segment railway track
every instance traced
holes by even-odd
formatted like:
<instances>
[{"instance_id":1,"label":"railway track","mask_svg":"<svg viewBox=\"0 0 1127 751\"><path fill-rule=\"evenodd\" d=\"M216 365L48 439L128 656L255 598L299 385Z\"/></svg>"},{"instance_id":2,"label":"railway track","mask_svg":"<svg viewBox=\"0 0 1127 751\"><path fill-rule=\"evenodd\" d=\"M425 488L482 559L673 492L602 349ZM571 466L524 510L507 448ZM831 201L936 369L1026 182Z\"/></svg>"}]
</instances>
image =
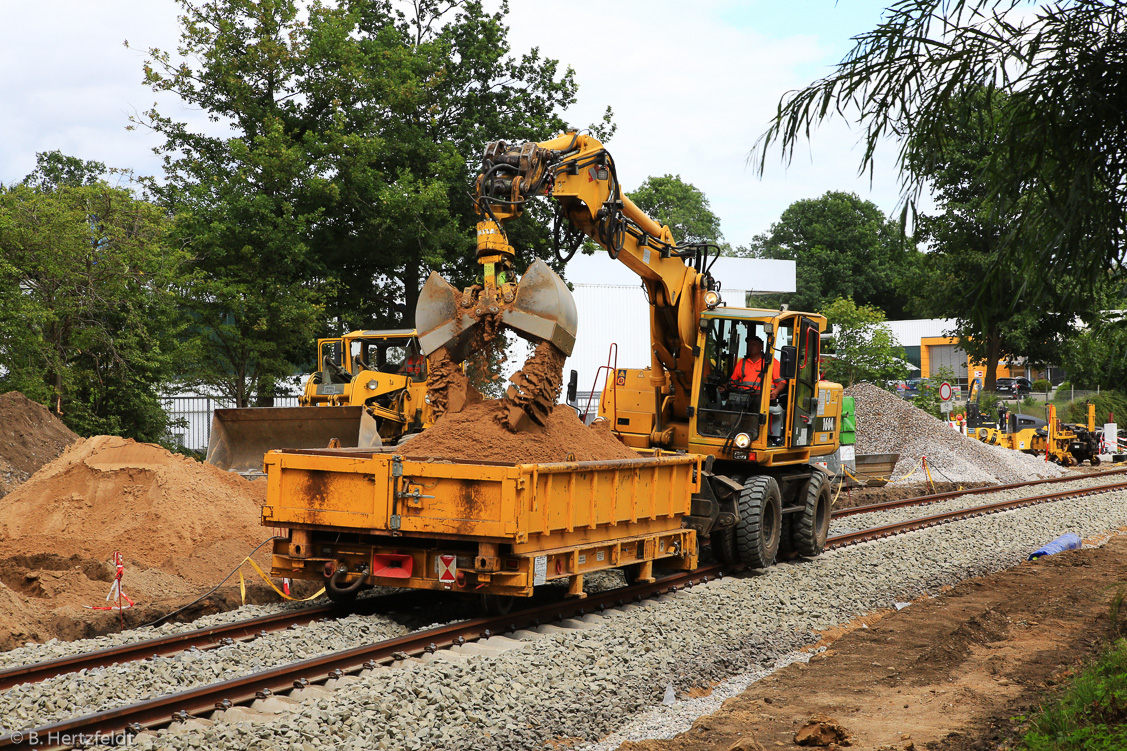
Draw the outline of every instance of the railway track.
<instances>
[{"instance_id":1,"label":"railway track","mask_svg":"<svg viewBox=\"0 0 1127 751\"><path fill-rule=\"evenodd\" d=\"M550 603L500 616L463 621L352 649L336 652L194 689L21 732L0 736L0 748L43 747L42 738L91 738L124 732L134 733L262 699L372 669L403 659L522 629L560 621L703 583L737 569L718 564L654 581L592 595L585 599ZM1064 490L977 506L834 536L827 541L827 549L843 547L950 522L1035 505L1127 489L1127 481L1094 487ZM977 489L975 493L940 494L882 504L862 510L929 504L950 497L1045 484L1041 482ZM33 675L59 668L60 661L25 667L23 683ZM326 614L330 608L310 608L299 613L308 623ZM254 633L255 619L224 627ZM217 639L210 630L201 638ZM275 629L289 627L277 619ZM1124 469L1100 475L1124 474ZM34 745L28 742L31 736L39 740ZM3 672L14 673L23 667Z\"/></svg>"},{"instance_id":2,"label":"railway track","mask_svg":"<svg viewBox=\"0 0 1127 751\"><path fill-rule=\"evenodd\" d=\"M1041 485L1055 484L1122 475L1127 474L1127 468L1124 468L1082 475L1074 475L1003 485L996 485L970 489L952 491L856 507L841 509L834 512L832 517L836 518L919 505L925 505L964 496L997 492Z\"/></svg>"}]
</instances>

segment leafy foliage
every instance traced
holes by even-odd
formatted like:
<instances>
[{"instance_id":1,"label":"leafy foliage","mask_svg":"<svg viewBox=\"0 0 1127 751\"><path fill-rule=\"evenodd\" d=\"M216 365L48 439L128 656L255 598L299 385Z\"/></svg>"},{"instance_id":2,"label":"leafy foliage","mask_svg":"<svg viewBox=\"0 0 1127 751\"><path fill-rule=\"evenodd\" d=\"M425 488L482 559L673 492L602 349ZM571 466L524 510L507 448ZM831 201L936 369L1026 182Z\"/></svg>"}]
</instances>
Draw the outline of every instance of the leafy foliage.
<instances>
[{"instance_id":1,"label":"leafy foliage","mask_svg":"<svg viewBox=\"0 0 1127 751\"><path fill-rule=\"evenodd\" d=\"M1082 389L1109 388L1127 391L1127 321L1120 313L1110 312L1102 315L1089 327L1068 340L1060 353L1060 363L1069 373L1071 385Z\"/></svg>"},{"instance_id":2,"label":"leafy foliage","mask_svg":"<svg viewBox=\"0 0 1127 751\"><path fill-rule=\"evenodd\" d=\"M748 247L739 248L736 253L744 257L796 260L796 292L783 298L764 298L763 306L772 307L785 300L792 309L815 311L839 298L852 298L858 305L878 308L891 318L904 318L908 301L906 280L911 278L919 264L919 253L905 242L900 226L886 218L876 205L851 193L829 191L819 198L798 201L788 207L766 235L757 236Z\"/></svg>"},{"instance_id":3,"label":"leafy foliage","mask_svg":"<svg viewBox=\"0 0 1127 751\"><path fill-rule=\"evenodd\" d=\"M1127 205L1127 134L1121 113L1127 108L1127 5L1096 0L1064 0L1026 10L1024 0L899 0L891 5L876 28L855 38L855 46L832 74L784 98L768 130L760 137L753 155L762 170L770 146L779 144L785 160L822 120L837 116L861 121L864 129L861 169L871 173L878 145L887 138L900 139L899 162L911 197L919 194L952 142L951 116L965 123L982 103L1004 93L1009 100L997 129L999 140L977 175L996 216L1012 218L999 239L1003 259L1020 267L1026 305L1047 289L1039 283L1045 279L1066 280L1068 294L1083 297L1089 286L1101 284L1107 271L1122 271ZM993 266L991 275L1009 275L1009 266ZM977 302L989 302L989 295L978 295Z\"/></svg>"},{"instance_id":4,"label":"leafy foliage","mask_svg":"<svg viewBox=\"0 0 1127 751\"><path fill-rule=\"evenodd\" d=\"M649 177L634 191L626 195L646 214L657 221L670 227L677 242L718 244L723 241L719 219L712 211L707 197L695 186L682 180L680 176L667 174L660 177Z\"/></svg>"},{"instance_id":5,"label":"leafy foliage","mask_svg":"<svg viewBox=\"0 0 1127 751\"><path fill-rule=\"evenodd\" d=\"M150 49L144 77L153 90L172 92L225 128L195 129L151 109L142 121L164 137L166 184L152 187L178 216L177 237L191 248L197 275L193 311L202 334L198 379L247 404L255 395L268 398L277 382L310 356L313 336L331 330L411 325L419 289L429 268L442 271L463 285L472 282L474 217L468 191L474 162L487 140L549 137L566 126L557 113L575 101L575 76L533 50L513 56L504 24L505 6L490 14L476 0L420 0L408 6L388 0L299 3L295 0L226 0L200 5L184 1L179 59L160 49ZM548 252L546 209L538 208L511 229L510 238L525 261Z\"/></svg>"},{"instance_id":6,"label":"leafy foliage","mask_svg":"<svg viewBox=\"0 0 1127 751\"><path fill-rule=\"evenodd\" d=\"M939 213L917 217L917 239L931 245L924 261L924 273L917 278L917 309L925 315L955 319L955 327L950 333L959 337L962 346L975 360L993 363L1003 359L1025 357L1037 365L1055 361L1067 337L1073 333L1078 315L1091 316L1093 307L1101 298L1101 287L1091 287L1083 297L1066 298L1061 280L1045 279L1038 302L1028 305L1022 296L1027 281L1019 266L1002 252L1007 228L1019 220L1015 215L1000 213L983 178L985 167L1006 137L1005 126L1011 99L1000 93L991 97L981 90L975 100L979 106L970 112L951 111L943 151L927 153L927 183L931 188ZM991 392L995 385L995 369L987 367L984 388ZM976 289L978 298L976 305L966 304Z\"/></svg>"},{"instance_id":7,"label":"leafy foliage","mask_svg":"<svg viewBox=\"0 0 1127 751\"><path fill-rule=\"evenodd\" d=\"M891 331L884 323L885 317L881 311L868 306L859 306L847 298L839 298L820 310L834 329L827 348L833 350L833 357L828 359L825 369L827 379L842 383L847 387L863 381L871 382L886 387L905 378L909 372L907 363L903 359L903 350L897 346Z\"/></svg>"},{"instance_id":8,"label":"leafy foliage","mask_svg":"<svg viewBox=\"0 0 1127 751\"><path fill-rule=\"evenodd\" d=\"M154 442L166 438L167 417L158 399L159 390L174 377L179 362L177 336L180 332L176 285L184 254L166 243L167 218L154 206L96 179L106 171L100 163L82 161L53 152L39 155L39 168L21 184L0 189L0 390L15 389L55 410L69 427L82 435L116 434Z\"/></svg>"}]
</instances>

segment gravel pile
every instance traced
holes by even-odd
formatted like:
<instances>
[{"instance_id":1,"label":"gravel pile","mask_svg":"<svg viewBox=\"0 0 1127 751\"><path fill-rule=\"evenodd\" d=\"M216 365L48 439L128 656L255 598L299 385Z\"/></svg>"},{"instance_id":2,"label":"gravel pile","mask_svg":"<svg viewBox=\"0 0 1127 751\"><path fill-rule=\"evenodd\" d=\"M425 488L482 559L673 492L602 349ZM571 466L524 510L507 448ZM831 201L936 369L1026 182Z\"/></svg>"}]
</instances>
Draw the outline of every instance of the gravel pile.
<instances>
[{"instance_id":1,"label":"gravel pile","mask_svg":"<svg viewBox=\"0 0 1127 751\"><path fill-rule=\"evenodd\" d=\"M505 751L538 747L554 739L571 739L573 745L599 741L610 732L624 728L633 714L658 707L670 684L677 696L688 689L751 672L769 670L815 639L815 633L846 622L862 614L940 590L963 579L1014 565L1043 543L1067 531L1086 537L1127 525L1127 493L1113 492L1076 502L1059 502L971 520L831 552L813 561L777 566L758 576L725 579L588 620L585 630L548 630L519 648L492 656L449 656L371 672L345 684L347 690L313 693L281 714L238 723L197 724L137 738L138 748L181 749L457 748ZM675 701L657 715L680 728L700 712L699 703ZM54 684L44 696L26 696L39 715L41 702L68 702L78 679ZM644 723L627 732L631 739L655 735L655 727ZM0 709L0 717L12 711L10 702ZM1026 491L998 491L1016 497ZM356 643L342 638L341 648Z\"/></svg>"},{"instance_id":2,"label":"gravel pile","mask_svg":"<svg viewBox=\"0 0 1127 751\"><path fill-rule=\"evenodd\" d=\"M899 453L900 457L893 474L892 484L922 482L925 478L917 467L925 455L935 481L967 482L1015 483L1037 478L1055 477L1064 474L1065 470L1040 458L1009 449L989 445L965 436L901 398L871 384L857 384L845 390L845 395L855 397L857 420L856 453L870 454Z\"/></svg>"}]
</instances>

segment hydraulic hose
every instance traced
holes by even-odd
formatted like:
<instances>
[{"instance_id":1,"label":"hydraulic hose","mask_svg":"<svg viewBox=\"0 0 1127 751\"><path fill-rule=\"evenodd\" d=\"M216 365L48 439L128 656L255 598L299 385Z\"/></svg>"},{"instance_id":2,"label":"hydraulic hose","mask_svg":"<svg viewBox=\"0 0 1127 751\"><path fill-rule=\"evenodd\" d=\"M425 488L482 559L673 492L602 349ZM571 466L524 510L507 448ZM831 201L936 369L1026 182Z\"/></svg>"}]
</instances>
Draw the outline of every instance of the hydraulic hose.
<instances>
[{"instance_id":1,"label":"hydraulic hose","mask_svg":"<svg viewBox=\"0 0 1127 751\"><path fill-rule=\"evenodd\" d=\"M341 586L345 576L349 573L347 566L341 564L327 580L325 586L327 591L335 595L346 596L350 595L358 591L364 583L366 577L363 568L360 572L360 574L354 581L347 585Z\"/></svg>"}]
</instances>

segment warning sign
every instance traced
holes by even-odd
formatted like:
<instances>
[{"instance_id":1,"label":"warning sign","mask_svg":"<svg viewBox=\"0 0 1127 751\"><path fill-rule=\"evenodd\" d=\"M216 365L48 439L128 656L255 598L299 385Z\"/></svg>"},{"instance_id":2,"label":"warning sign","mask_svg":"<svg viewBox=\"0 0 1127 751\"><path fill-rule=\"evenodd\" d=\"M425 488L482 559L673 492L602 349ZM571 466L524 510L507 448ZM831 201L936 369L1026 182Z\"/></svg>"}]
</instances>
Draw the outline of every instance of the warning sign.
<instances>
[{"instance_id":1,"label":"warning sign","mask_svg":"<svg viewBox=\"0 0 1127 751\"><path fill-rule=\"evenodd\" d=\"M626 369L619 369L617 372L616 381L616 385L624 386L626 382Z\"/></svg>"},{"instance_id":2,"label":"warning sign","mask_svg":"<svg viewBox=\"0 0 1127 751\"><path fill-rule=\"evenodd\" d=\"M455 555L449 555L446 554L438 556L437 565L439 581L445 583L454 583L456 578L457 568L457 559Z\"/></svg>"}]
</instances>

